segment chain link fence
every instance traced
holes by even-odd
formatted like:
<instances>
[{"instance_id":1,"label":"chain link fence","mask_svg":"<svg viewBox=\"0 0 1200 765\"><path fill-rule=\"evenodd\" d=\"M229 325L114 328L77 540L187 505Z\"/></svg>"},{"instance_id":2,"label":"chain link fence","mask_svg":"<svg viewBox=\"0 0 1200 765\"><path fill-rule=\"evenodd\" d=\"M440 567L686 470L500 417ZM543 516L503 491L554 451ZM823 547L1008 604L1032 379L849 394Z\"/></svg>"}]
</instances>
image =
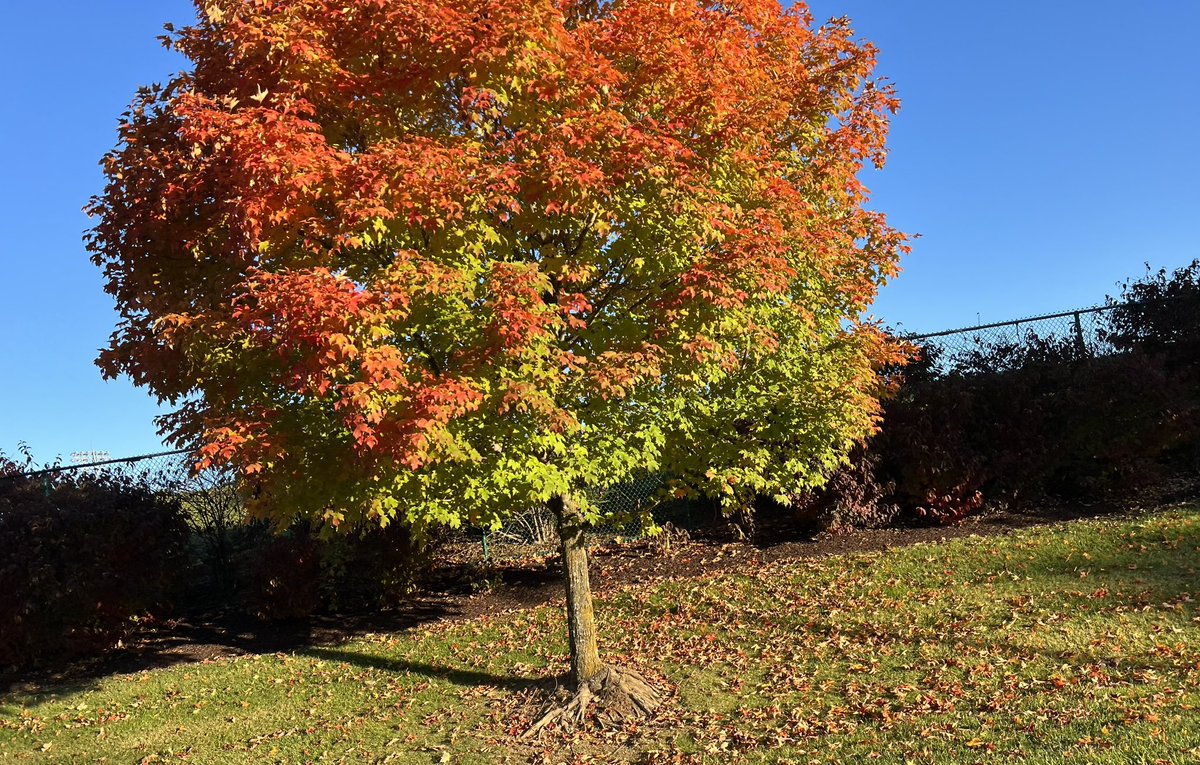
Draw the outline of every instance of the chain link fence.
<instances>
[{"instance_id":1,"label":"chain link fence","mask_svg":"<svg viewBox=\"0 0 1200 765\"><path fill-rule=\"evenodd\" d=\"M39 469L30 469L33 461L27 456L25 465L0 463L0 489L5 481L22 480L40 483L47 496L60 481L75 481L91 477L132 484L178 500L183 510L183 516L199 546L208 551L223 551L235 529L245 523L244 507L235 481L227 474L214 470L194 472L188 450L174 450L139 456L73 464L56 464Z\"/></svg>"},{"instance_id":2,"label":"chain link fence","mask_svg":"<svg viewBox=\"0 0 1200 765\"><path fill-rule=\"evenodd\" d=\"M1029 350L1041 348L1054 349L1062 356L1081 358L1108 355L1116 350L1108 340L1108 316L1119 305L1107 305L930 333L906 335L905 339L919 346L934 370L940 373L1002 371L1006 360L1014 364L1027 357Z\"/></svg>"},{"instance_id":3,"label":"chain link fence","mask_svg":"<svg viewBox=\"0 0 1200 765\"><path fill-rule=\"evenodd\" d=\"M89 476L125 481L179 498L194 534L207 544L221 546L221 540L208 538L226 534L242 522L244 511L235 481L228 476L215 471L192 472L187 449L77 464L58 464L34 470L30 459L22 466L10 465L8 472L0 471L0 481L21 479L41 483L48 495L57 482ZM499 530L463 529L451 534L447 544L458 552L458 558L483 562L515 560L551 554L557 550L558 540L553 518L545 508L531 508L514 514ZM604 522L592 528L591 535L597 541L624 540L646 535L651 510L662 507L664 516L654 516L657 522L680 521L680 502L660 503L667 483L663 475L647 474L628 482L596 491L590 498L600 507Z\"/></svg>"},{"instance_id":4,"label":"chain link fence","mask_svg":"<svg viewBox=\"0 0 1200 765\"><path fill-rule=\"evenodd\" d=\"M1001 371L1007 357L1015 365L1027 358L1031 348L1053 349L1057 356L1083 357L1104 355L1115 351L1107 339L1107 316L1115 304L924 334L906 335L905 339L919 346L932 371L941 374ZM197 535L214 533L240 521L242 509L233 480L213 472L193 473L185 450L73 465L58 465L34 470L30 459L22 468L0 474L0 481L16 478L40 480L49 490L52 483L69 476L92 473L125 478L181 498ZM650 525L669 523L682 529L694 529L713 523L716 514L702 502L668 499L666 475L648 473L628 482L597 490L589 498L600 507L604 521L590 532L597 542L644 537ZM558 545L553 517L543 508L533 507L514 514L499 530L464 529L452 535L449 544L463 558L485 562L516 560L553 554Z\"/></svg>"},{"instance_id":5,"label":"chain link fence","mask_svg":"<svg viewBox=\"0 0 1200 765\"><path fill-rule=\"evenodd\" d=\"M232 486L231 481L212 470L196 474L191 470L187 450L175 450L131 457L70 464L57 464L35 469L31 459L27 458L25 464L9 463L6 471L0 458L0 481L23 480L40 482L48 495L57 482L93 477L133 483L156 492L185 498L204 494L224 486Z\"/></svg>"}]
</instances>

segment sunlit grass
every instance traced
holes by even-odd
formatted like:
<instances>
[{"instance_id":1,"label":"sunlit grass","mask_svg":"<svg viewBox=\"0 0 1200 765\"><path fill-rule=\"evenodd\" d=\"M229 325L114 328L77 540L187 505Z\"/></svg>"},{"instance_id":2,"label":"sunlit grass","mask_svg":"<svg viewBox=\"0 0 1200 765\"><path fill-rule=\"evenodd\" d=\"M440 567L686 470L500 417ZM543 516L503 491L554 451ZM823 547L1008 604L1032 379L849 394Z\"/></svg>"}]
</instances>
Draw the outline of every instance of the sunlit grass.
<instances>
[{"instance_id":1,"label":"sunlit grass","mask_svg":"<svg viewBox=\"0 0 1200 765\"><path fill-rule=\"evenodd\" d=\"M599 604L605 651L673 684L673 699L661 720L638 731L546 735L532 747L514 742L545 683L564 669L565 634L558 611L544 608L465 623L434 625L403 634L367 636L343 646L118 676L36 697L7 698L0 705L0 762L289 762L567 762L627 760L638 762L998 762L1181 763L1200 759L1200 640L1195 603L1200 542L1200 510L1186 509L1134 519L1084 522L869 555L770 565L762 569L620 591Z\"/></svg>"}]
</instances>

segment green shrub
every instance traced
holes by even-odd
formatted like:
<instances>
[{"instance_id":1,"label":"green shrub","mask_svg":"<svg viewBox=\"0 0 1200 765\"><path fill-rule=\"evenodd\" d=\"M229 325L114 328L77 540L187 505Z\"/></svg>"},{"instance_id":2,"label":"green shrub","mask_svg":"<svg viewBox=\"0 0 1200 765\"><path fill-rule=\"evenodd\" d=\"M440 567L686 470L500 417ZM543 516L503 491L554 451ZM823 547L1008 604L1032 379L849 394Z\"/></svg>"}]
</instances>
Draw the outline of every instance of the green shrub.
<instances>
[{"instance_id":1,"label":"green shrub","mask_svg":"<svg viewBox=\"0 0 1200 765\"><path fill-rule=\"evenodd\" d=\"M414 542L407 527L395 524L384 529L373 529L364 534L344 533L322 536L308 526L298 524L280 535L263 536L259 544L242 550L241 602L250 613L267 620L300 619L318 612L346 612L372 610L396 605L411 594L422 573L427 569L432 548L431 544L419 545Z\"/></svg>"}]
</instances>

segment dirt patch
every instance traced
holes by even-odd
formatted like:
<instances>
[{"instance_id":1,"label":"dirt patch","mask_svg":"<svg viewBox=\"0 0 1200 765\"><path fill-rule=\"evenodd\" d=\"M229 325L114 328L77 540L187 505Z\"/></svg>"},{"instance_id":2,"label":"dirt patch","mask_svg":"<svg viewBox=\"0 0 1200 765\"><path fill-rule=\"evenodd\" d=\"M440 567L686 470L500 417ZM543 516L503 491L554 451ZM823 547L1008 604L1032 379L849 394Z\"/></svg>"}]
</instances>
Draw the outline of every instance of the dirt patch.
<instances>
[{"instance_id":1,"label":"dirt patch","mask_svg":"<svg viewBox=\"0 0 1200 765\"><path fill-rule=\"evenodd\" d=\"M563 600L557 558L546 558L501 564L487 572L486 589L471 591L481 585L453 567L442 570L427 591L398 608L369 613L320 616L291 622L262 622L240 613L213 612L152 624L131 643L101 657L71 663L55 670L0 677L0 693L36 693L86 684L102 677L185 663L207 662L239 656L294 651L307 647L336 645L368 632L397 632L435 621L458 621L554 603ZM879 551L915 544L937 542L974 535L993 536L1040 524L1139 512L1127 504L1040 508L1038 512L994 511L969 518L956 526L895 528L804 536L785 524L763 523L751 540L736 540L731 530L717 530L692 539L676 538L670 545L644 540L598 547L590 554L593 589L598 596L624 587L675 578L692 578L721 572L754 569L767 563Z\"/></svg>"}]
</instances>

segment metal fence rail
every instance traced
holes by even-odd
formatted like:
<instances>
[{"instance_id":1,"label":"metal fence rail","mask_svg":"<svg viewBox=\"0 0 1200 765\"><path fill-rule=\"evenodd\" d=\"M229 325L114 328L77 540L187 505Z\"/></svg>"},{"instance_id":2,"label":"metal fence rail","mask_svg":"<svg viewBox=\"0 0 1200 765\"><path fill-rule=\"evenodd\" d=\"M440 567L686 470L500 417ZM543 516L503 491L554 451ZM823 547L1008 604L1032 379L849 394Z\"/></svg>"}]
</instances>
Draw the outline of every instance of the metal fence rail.
<instances>
[{"instance_id":1,"label":"metal fence rail","mask_svg":"<svg viewBox=\"0 0 1200 765\"><path fill-rule=\"evenodd\" d=\"M947 336L977 333L983 330L1003 329L1013 327L1019 328L1020 326L1070 318L1074 327L1078 326L1082 316L1107 312L1119 306L1116 305L1105 305L1043 315L1008 320L967 327L920 334L913 334L905 336L913 340L923 340Z\"/></svg>"},{"instance_id":2,"label":"metal fence rail","mask_svg":"<svg viewBox=\"0 0 1200 765\"><path fill-rule=\"evenodd\" d=\"M62 465L58 464L39 469L0 474L0 481L16 479L46 478L71 473L80 473L102 469L106 472L115 472L122 473L134 470L140 465L145 469L151 461L158 461L173 472L178 469L186 470L186 466L176 467L173 463L178 461L171 458L179 458L189 453L189 450L173 450L130 457L110 459L79 464Z\"/></svg>"}]
</instances>

